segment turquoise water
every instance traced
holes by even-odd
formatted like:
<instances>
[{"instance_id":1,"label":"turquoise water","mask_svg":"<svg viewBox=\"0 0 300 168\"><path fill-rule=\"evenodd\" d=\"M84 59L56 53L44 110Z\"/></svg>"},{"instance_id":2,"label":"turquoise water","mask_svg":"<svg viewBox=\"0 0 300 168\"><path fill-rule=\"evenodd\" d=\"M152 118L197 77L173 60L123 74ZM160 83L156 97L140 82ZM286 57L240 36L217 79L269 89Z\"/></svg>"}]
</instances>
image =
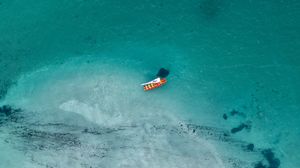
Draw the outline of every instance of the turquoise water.
<instances>
[{"instance_id":1,"label":"turquoise water","mask_svg":"<svg viewBox=\"0 0 300 168\"><path fill-rule=\"evenodd\" d=\"M0 0L0 98L0 167L131 167L226 168L278 168L296 168L300 166L299 142L300 132L300 76L300 2L295 0L281 1L251 0L247 1L197 0L172 1L168 0L117 1L81 0L69 1L65 0L42 2L30 0ZM139 84L152 80L161 66L170 69L168 82L164 87L145 93Z\"/></svg>"}]
</instances>

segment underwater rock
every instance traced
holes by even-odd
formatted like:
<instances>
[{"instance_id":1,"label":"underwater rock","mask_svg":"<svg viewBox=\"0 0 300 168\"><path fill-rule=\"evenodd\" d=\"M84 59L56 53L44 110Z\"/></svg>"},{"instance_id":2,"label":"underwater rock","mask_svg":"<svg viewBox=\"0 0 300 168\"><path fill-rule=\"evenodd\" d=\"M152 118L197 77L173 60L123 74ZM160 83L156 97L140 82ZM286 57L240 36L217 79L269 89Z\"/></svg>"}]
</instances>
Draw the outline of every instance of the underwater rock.
<instances>
[{"instance_id":1,"label":"underwater rock","mask_svg":"<svg viewBox=\"0 0 300 168\"><path fill-rule=\"evenodd\" d=\"M254 144L249 144L248 146L247 144L247 149L251 151L255 150L254 149Z\"/></svg>"},{"instance_id":2,"label":"underwater rock","mask_svg":"<svg viewBox=\"0 0 300 168\"><path fill-rule=\"evenodd\" d=\"M268 168L264 165L263 164L263 163L261 161L257 163L254 168Z\"/></svg>"},{"instance_id":3,"label":"underwater rock","mask_svg":"<svg viewBox=\"0 0 300 168\"><path fill-rule=\"evenodd\" d=\"M9 123L15 123L22 120L23 118L23 117L18 115L17 112L21 112L23 110L16 108L14 108L8 105L2 105L4 106L0 106L0 127L1 127L6 124Z\"/></svg>"},{"instance_id":4,"label":"underwater rock","mask_svg":"<svg viewBox=\"0 0 300 168\"><path fill-rule=\"evenodd\" d=\"M270 150L272 149L265 149L267 150L263 150L262 153L264 157L268 160L270 160L274 159L274 153Z\"/></svg>"},{"instance_id":5,"label":"underwater rock","mask_svg":"<svg viewBox=\"0 0 300 168\"><path fill-rule=\"evenodd\" d=\"M7 116L11 115L12 113L21 111L21 109L14 109L10 106L8 105L2 105L4 106L0 107L0 115L1 113L6 115Z\"/></svg>"},{"instance_id":6,"label":"underwater rock","mask_svg":"<svg viewBox=\"0 0 300 168\"><path fill-rule=\"evenodd\" d=\"M234 115L240 113L238 111L234 110L233 109L230 113L233 117Z\"/></svg>"},{"instance_id":7,"label":"underwater rock","mask_svg":"<svg viewBox=\"0 0 300 168\"><path fill-rule=\"evenodd\" d=\"M276 158L271 161L273 162L269 162L270 166L269 164L269 168L278 168L280 165L280 160Z\"/></svg>"},{"instance_id":8,"label":"underwater rock","mask_svg":"<svg viewBox=\"0 0 300 168\"><path fill-rule=\"evenodd\" d=\"M226 120L227 120L229 116L240 116L244 118L247 116L245 114L234 109L229 113L229 114L228 116L225 112L223 115L223 119Z\"/></svg>"},{"instance_id":9,"label":"underwater rock","mask_svg":"<svg viewBox=\"0 0 300 168\"><path fill-rule=\"evenodd\" d=\"M280 161L277 157L276 159L275 156L272 150L270 149L265 149L267 150L263 150L262 153L264 157L268 162L269 163L269 167L267 168L278 168L280 165Z\"/></svg>"},{"instance_id":10,"label":"underwater rock","mask_svg":"<svg viewBox=\"0 0 300 168\"><path fill-rule=\"evenodd\" d=\"M250 130L252 126L251 125L252 122L250 121L246 121L246 122L239 125L238 127L234 128L231 129L231 133L236 133L242 131L243 129L247 129L249 131Z\"/></svg>"},{"instance_id":11,"label":"underwater rock","mask_svg":"<svg viewBox=\"0 0 300 168\"><path fill-rule=\"evenodd\" d=\"M234 109L230 112L231 116L233 116L237 115L242 117L246 117L246 115L245 114Z\"/></svg>"},{"instance_id":12,"label":"underwater rock","mask_svg":"<svg viewBox=\"0 0 300 168\"><path fill-rule=\"evenodd\" d=\"M277 158L275 158L275 156L274 152L270 149L265 149L267 150L264 150L261 152L264 157L265 160L267 161L268 165L265 165L261 162L263 161L261 161L254 165L256 166L253 168L279 168L280 164L280 160Z\"/></svg>"},{"instance_id":13,"label":"underwater rock","mask_svg":"<svg viewBox=\"0 0 300 168\"><path fill-rule=\"evenodd\" d=\"M243 123L238 126L239 127L233 128L231 129L231 133L236 133L241 131L247 126Z\"/></svg>"},{"instance_id":14,"label":"underwater rock","mask_svg":"<svg viewBox=\"0 0 300 168\"><path fill-rule=\"evenodd\" d=\"M223 119L227 120L228 118L227 114L223 114Z\"/></svg>"},{"instance_id":15,"label":"underwater rock","mask_svg":"<svg viewBox=\"0 0 300 168\"><path fill-rule=\"evenodd\" d=\"M242 131L244 129L249 129L247 130L251 129L251 122L247 122L249 123L243 123L241 124L237 127L231 129L231 133L234 133L232 134Z\"/></svg>"},{"instance_id":16,"label":"underwater rock","mask_svg":"<svg viewBox=\"0 0 300 168\"><path fill-rule=\"evenodd\" d=\"M0 113L2 113L6 115L7 116L9 116L12 112L12 108L9 106L5 105L1 107L0 108Z\"/></svg>"}]
</instances>

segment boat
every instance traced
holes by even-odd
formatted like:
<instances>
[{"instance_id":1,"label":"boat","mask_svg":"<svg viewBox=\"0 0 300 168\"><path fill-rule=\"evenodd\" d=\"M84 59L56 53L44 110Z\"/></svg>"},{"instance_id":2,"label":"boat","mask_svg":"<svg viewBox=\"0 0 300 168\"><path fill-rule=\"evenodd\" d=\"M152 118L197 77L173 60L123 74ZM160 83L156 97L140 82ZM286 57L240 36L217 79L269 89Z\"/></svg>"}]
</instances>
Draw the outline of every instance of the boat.
<instances>
[{"instance_id":1,"label":"boat","mask_svg":"<svg viewBox=\"0 0 300 168\"><path fill-rule=\"evenodd\" d=\"M144 88L144 91L147 91L152 90L156 88L160 87L166 83L167 82L166 78L157 78L149 82L141 84Z\"/></svg>"}]
</instances>

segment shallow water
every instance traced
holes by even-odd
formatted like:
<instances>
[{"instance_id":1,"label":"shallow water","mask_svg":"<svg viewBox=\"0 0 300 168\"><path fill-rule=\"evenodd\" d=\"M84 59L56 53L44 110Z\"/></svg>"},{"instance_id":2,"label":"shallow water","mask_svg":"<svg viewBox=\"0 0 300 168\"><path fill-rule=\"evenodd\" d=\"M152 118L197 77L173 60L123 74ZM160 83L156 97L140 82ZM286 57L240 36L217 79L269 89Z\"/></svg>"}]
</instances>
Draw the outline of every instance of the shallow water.
<instances>
[{"instance_id":1,"label":"shallow water","mask_svg":"<svg viewBox=\"0 0 300 168\"><path fill-rule=\"evenodd\" d=\"M243 168L247 167L290 168L300 166L299 144L300 102L300 61L299 2L295 0L273 2L253 0L248 1L194 0L176 2L167 0L121 1L122 2L89 0L36 2L38 1L2 0L0 4L0 98L0 167L176 167L185 168L189 167ZM162 66L171 71L166 85L150 92L144 92L139 84L151 80Z\"/></svg>"}]
</instances>

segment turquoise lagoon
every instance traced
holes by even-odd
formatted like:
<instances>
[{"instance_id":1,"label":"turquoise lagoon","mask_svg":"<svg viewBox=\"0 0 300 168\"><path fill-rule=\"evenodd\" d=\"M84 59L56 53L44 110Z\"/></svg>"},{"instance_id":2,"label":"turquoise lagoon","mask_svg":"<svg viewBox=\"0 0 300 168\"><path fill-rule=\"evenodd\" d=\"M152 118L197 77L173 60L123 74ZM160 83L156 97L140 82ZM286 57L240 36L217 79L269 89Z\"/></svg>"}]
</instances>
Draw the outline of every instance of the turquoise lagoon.
<instances>
[{"instance_id":1,"label":"turquoise lagoon","mask_svg":"<svg viewBox=\"0 0 300 168\"><path fill-rule=\"evenodd\" d=\"M0 167L20 168L45 167L95 167L112 168L125 167L154 168L158 167L187 168L296 168L300 166L300 123L300 76L300 2L295 0L282 1L252 0L241 1L235 0L184 0L180 1L168 0L115 1L111 0L54 0L50 1L20 0L0 0L0 97ZM164 87L145 93L139 84L153 79L160 67L170 69L168 82Z\"/></svg>"}]
</instances>

